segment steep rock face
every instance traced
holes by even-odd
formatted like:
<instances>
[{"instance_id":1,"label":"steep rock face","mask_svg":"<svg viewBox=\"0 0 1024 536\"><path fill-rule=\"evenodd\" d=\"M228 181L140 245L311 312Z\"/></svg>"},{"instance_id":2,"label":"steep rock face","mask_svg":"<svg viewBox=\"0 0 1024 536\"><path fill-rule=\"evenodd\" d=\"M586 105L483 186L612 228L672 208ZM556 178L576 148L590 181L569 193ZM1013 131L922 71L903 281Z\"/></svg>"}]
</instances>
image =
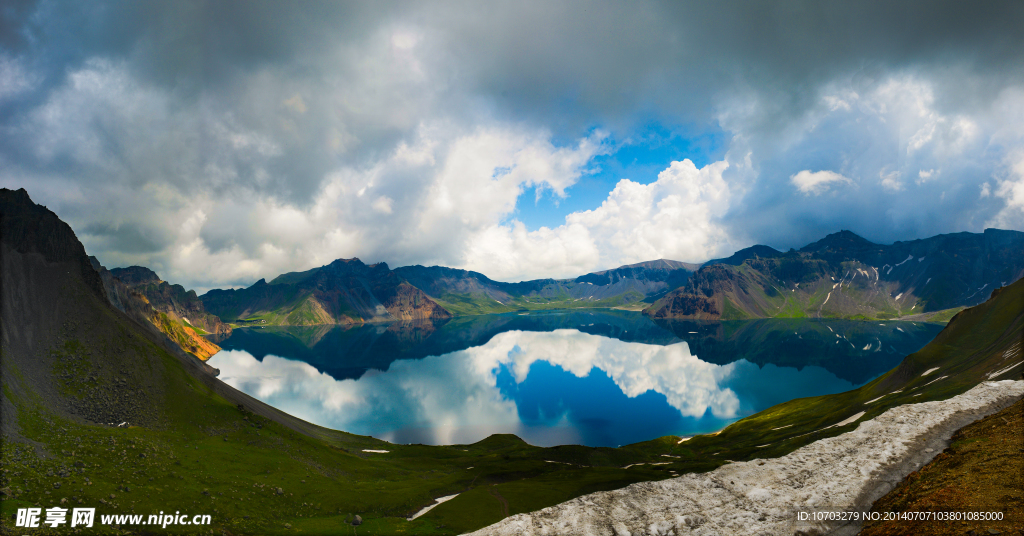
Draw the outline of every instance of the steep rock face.
<instances>
[{"instance_id":1,"label":"steep rock face","mask_svg":"<svg viewBox=\"0 0 1024 536\"><path fill-rule=\"evenodd\" d=\"M121 281L129 288L143 295L154 310L167 314L173 319L214 334L230 334L230 327L221 321L220 318L207 312L194 290L186 290L181 285L168 283L160 279L156 273L145 267L133 266L125 268L115 268L110 270L111 275Z\"/></svg>"},{"instance_id":2,"label":"steep rock face","mask_svg":"<svg viewBox=\"0 0 1024 536\"><path fill-rule=\"evenodd\" d=\"M151 270L141 267L133 267L127 270L126 279L138 283L134 285L127 284L113 273L118 272L124 275L125 269L109 270L102 266L95 257L90 257L91 264L100 275L109 303L142 325L156 330L164 335L183 350L204 361L220 351L219 347L196 331L190 323L179 315L173 303L159 299L151 300L144 291L148 289L170 286L161 280ZM230 327L220 322L215 316L204 313L191 315L195 318L211 317L203 320L215 330L211 332L226 335L230 333Z\"/></svg>"},{"instance_id":3,"label":"steep rock face","mask_svg":"<svg viewBox=\"0 0 1024 536\"><path fill-rule=\"evenodd\" d=\"M63 416L96 423L125 422L145 426L158 424L163 396L164 369L160 354L174 356L197 371L204 367L195 359L188 356L147 322L127 317L112 306L102 281L71 229L52 212L32 202L25 191L0 190L0 304L2 356L0 363L2 426L5 437L18 437L18 409L26 404ZM131 381L133 389L124 388Z\"/></svg>"},{"instance_id":4,"label":"steep rock face","mask_svg":"<svg viewBox=\"0 0 1024 536\"><path fill-rule=\"evenodd\" d=\"M114 268L110 270L112 275L120 280L130 287L134 287L147 284L158 284L162 282L158 275L149 268L138 266L132 266L124 268Z\"/></svg>"},{"instance_id":5,"label":"steep rock face","mask_svg":"<svg viewBox=\"0 0 1024 536\"><path fill-rule=\"evenodd\" d=\"M252 319L269 324L286 325L351 324L370 322L401 320L443 319L450 318L451 314L419 289L405 281L384 263L367 265L358 259L339 259L323 267L305 272L284 274L268 284L263 279L247 289L231 290L212 290L200 298L209 310L229 319Z\"/></svg>"},{"instance_id":6,"label":"steep rock face","mask_svg":"<svg viewBox=\"0 0 1024 536\"><path fill-rule=\"evenodd\" d=\"M47 263L71 263L75 271L97 296L104 296L105 292L99 276L92 267L84 248L71 228L51 211L33 202L25 189L16 190L0 189L0 231L3 241L8 247L21 254L39 253Z\"/></svg>"},{"instance_id":7,"label":"steep rock face","mask_svg":"<svg viewBox=\"0 0 1024 536\"><path fill-rule=\"evenodd\" d=\"M886 246L872 243L848 231L837 232L797 251L783 253L766 246L755 246L741 251L728 258L709 261L687 283L644 311L655 318L701 318L702 310L695 312L680 306L693 302L677 298L681 295L697 295L709 298L717 305L723 319L778 317L827 317L888 319L975 305L986 300L993 290L1024 277L1024 233L990 229L981 234L958 233Z\"/></svg>"},{"instance_id":8,"label":"steep rock face","mask_svg":"<svg viewBox=\"0 0 1024 536\"><path fill-rule=\"evenodd\" d=\"M677 291L669 294L659 302L661 306L649 315L657 319L666 318L684 318L700 320L719 320L721 316L721 310L714 300L706 297Z\"/></svg>"}]
</instances>

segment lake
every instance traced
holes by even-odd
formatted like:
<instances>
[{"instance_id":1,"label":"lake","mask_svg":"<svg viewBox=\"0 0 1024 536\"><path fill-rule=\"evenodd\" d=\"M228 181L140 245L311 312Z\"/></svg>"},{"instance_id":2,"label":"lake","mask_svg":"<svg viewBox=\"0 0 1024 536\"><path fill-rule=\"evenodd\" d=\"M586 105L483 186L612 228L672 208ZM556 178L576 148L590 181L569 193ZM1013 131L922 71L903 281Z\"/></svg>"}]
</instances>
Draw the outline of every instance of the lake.
<instances>
[{"instance_id":1,"label":"lake","mask_svg":"<svg viewBox=\"0 0 1024 536\"><path fill-rule=\"evenodd\" d=\"M462 317L443 322L398 323L355 326L313 326L241 328L217 343L224 349L208 362L221 371L221 380L288 413L323 426L398 443L468 444L496 433L512 433L535 445L577 444L614 447L669 435L687 436L715 431L738 419L791 399L846 391L869 382L930 341L944 326L917 322L874 322L794 319L714 322L653 321L639 313L613 310L573 310Z\"/></svg>"}]
</instances>

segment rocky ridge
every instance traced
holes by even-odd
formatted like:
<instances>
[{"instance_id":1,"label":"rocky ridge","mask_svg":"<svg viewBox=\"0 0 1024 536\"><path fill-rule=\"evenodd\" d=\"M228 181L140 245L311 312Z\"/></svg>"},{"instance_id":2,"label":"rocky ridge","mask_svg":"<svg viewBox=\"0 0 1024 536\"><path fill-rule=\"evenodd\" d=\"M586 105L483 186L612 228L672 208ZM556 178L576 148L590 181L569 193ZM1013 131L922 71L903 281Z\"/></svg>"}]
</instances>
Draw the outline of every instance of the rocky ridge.
<instances>
[{"instance_id":1,"label":"rocky ridge","mask_svg":"<svg viewBox=\"0 0 1024 536\"><path fill-rule=\"evenodd\" d=\"M883 320L925 314L917 320L929 320L928 313L972 306L985 301L993 291L1024 277L1024 232L988 229L983 233L956 233L889 245L874 244L848 231L834 233L797 251L781 252L767 246L755 246L742 250L727 258L708 261L682 287L674 290L644 310L650 317L721 320L782 317L821 317Z\"/></svg>"}]
</instances>

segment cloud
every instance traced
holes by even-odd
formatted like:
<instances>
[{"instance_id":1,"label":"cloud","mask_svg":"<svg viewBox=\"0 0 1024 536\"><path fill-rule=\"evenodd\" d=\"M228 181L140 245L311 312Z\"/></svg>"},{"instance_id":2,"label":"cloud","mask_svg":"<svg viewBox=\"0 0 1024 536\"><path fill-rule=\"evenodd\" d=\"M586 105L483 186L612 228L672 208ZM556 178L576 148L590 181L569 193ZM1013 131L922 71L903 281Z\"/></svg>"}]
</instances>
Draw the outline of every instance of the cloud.
<instances>
[{"instance_id":1,"label":"cloud","mask_svg":"<svg viewBox=\"0 0 1024 536\"><path fill-rule=\"evenodd\" d=\"M199 287L240 284L348 256L399 264L420 263L483 268L494 277L567 276L659 256L696 261L756 242L794 248L843 227L883 242L996 225L1021 228L1014 165L1024 122L1024 12L1013 2L968 6L958 2L765 4L752 9L681 3L653 4L606 3L598 10L551 3L356 4L194 3L156 2L54 7L50 2L21 2L0 13L0 186L24 187L80 230L87 247L107 264L140 263L164 270L168 279ZM627 175L593 181L604 159L661 129L677 146L674 154L651 151L665 177ZM522 193L532 189L567 206L565 223L541 229L516 211ZM702 168L668 171L688 157ZM826 170L848 180L826 180L810 170ZM707 137L723 140L708 150L695 141ZM596 201L590 206L576 202L585 191ZM720 174L704 163L728 162ZM991 180L990 196L975 195Z\"/></svg>"},{"instance_id":2,"label":"cloud","mask_svg":"<svg viewBox=\"0 0 1024 536\"><path fill-rule=\"evenodd\" d=\"M815 172L808 170L803 170L796 174L791 176L790 180L797 189L806 195L819 195L829 190L835 183L844 184L853 184L852 180L837 173L826 170Z\"/></svg>"},{"instance_id":3,"label":"cloud","mask_svg":"<svg viewBox=\"0 0 1024 536\"><path fill-rule=\"evenodd\" d=\"M553 229L543 228L529 233L520 221L494 225L471 237L463 266L502 280L515 280L545 277L569 277L595 270L612 268L626 264L661 258L699 262L725 252L732 244L728 234L718 221L729 209L730 191L722 173L730 166L726 161L715 162L699 169L689 160L674 162L659 174L656 181L645 185L626 179L621 180L598 208L567 214L564 224Z\"/></svg>"},{"instance_id":4,"label":"cloud","mask_svg":"<svg viewBox=\"0 0 1024 536\"><path fill-rule=\"evenodd\" d=\"M911 72L895 73L880 71L867 80L855 77L835 80L821 86L819 103L775 132L758 133L764 110L760 105L748 106L738 101L723 110L721 117L729 131L745 134L734 137L731 151L749 150L755 171L746 182L743 197L734 201L725 225L735 241L765 243L780 248L799 247L837 229L851 229L874 241L888 242L962 231L981 232L1001 210L999 196L985 197L976 194L994 174L1010 177L1008 157L1024 140L1016 125L1024 116L1024 99L1019 89L1007 88L993 100L962 105L944 99L942 80ZM841 191L842 197L820 198L827 191ZM1002 225L1019 229L1014 219L1001 219ZM779 180L786 176L786 187L796 195L787 195Z\"/></svg>"},{"instance_id":5,"label":"cloud","mask_svg":"<svg viewBox=\"0 0 1024 536\"><path fill-rule=\"evenodd\" d=\"M25 93L33 88L38 82L31 73L27 72L21 61L8 55L0 53L0 103L5 100Z\"/></svg>"}]
</instances>

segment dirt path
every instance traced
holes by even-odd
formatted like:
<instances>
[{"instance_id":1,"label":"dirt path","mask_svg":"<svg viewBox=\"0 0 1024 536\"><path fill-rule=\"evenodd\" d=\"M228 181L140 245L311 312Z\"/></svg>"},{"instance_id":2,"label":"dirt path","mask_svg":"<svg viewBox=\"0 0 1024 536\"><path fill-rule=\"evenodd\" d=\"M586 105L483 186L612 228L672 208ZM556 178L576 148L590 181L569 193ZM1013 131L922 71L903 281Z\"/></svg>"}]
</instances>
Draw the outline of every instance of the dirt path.
<instances>
[{"instance_id":1,"label":"dirt path","mask_svg":"<svg viewBox=\"0 0 1024 536\"><path fill-rule=\"evenodd\" d=\"M496 488L492 487L490 490L490 494L498 500L501 505L502 512L503 518L509 517L509 508L508 501L498 492Z\"/></svg>"}]
</instances>

